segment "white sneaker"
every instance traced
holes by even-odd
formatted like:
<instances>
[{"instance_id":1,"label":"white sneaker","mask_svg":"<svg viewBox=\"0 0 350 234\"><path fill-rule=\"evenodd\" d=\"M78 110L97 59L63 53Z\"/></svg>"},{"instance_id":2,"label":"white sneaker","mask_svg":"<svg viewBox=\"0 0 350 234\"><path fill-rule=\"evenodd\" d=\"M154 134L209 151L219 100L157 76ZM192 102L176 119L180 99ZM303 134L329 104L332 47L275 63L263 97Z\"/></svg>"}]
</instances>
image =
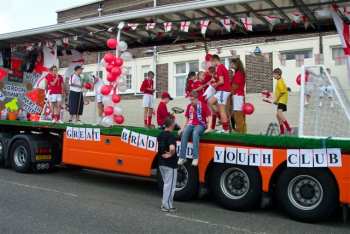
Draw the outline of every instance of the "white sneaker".
<instances>
[{"instance_id":1,"label":"white sneaker","mask_svg":"<svg viewBox=\"0 0 350 234\"><path fill-rule=\"evenodd\" d=\"M198 159L193 159L192 162L192 166L196 166L194 167L198 166Z\"/></svg>"},{"instance_id":2,"label":"white sneaker","mask_svg":"<svg viewBox=\"0 0 350 234\"><path fill-rule=\"evenodd\" d=\"M180 165L181 165L185 164L186 160L186 159L181 158L179 159L177 164Z\"/></svg>"}]
</instances>

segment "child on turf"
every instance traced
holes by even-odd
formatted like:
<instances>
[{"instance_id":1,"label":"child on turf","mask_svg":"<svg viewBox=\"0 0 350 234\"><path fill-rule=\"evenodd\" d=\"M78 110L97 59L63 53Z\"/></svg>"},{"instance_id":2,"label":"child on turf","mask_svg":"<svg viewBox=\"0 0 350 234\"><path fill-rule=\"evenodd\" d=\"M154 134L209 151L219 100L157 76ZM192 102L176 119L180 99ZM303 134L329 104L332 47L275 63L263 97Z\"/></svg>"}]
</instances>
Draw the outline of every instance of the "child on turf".
<instances>
[{"instance_id":1,"label":"child on turf","mask_svg":"<svg viewBox=\"0 0 350 234\"><path fill-rule=\"evenodd\" d=\"M163 92L161 95L161 99L158 106L157 111L157 123L159 127L159 128L164 129L164 126L166 119L170 118L174 119L174 117L168 110L167 105L169 102L169 101L173 100L173 99L168 92Z\"/></svg>"},{"instance_id":2,"label":"child on turf","mask_svg":"<svg viewBox=\"0 0 350 234\"><path fill-rule=\"evenodd\" d=\"M48 101L50 102L52 117L53 122L61 122L60 115L62 103L63 89L63 85L64 81L62 76L58 74L58 69L56 66L52 66L49 72L46 77L48 93Z\"/></svg>"},{"instance_id":3,"label":"child on turf","mask_svg":"<svg viewBox=\"0 0 350 234\"><path fill-rule=\"evenodd\" d=\"M165 129L160 134L157 138L158 142L158 151L157 155L158 159L159 169L164 183L163 188L163 195L162 200L161 211L166 212L173 212L177 210L173 206L173 200L175 192L176 187L177 175L177 166L176 143L176 138L172 133L175 127L175 121L171 118L167 118L164 123Z\"/></svg>"},{"instance_id":4,"label":"child on turf","mask_svg":"<svg viewBox=\"0 0 350 234\"><path fill-rule=\"evenodd\" d=\"M140 90L143 94L143 98L144 116L144 126L147 127L151 127L152 125L152 119L154 104L154 99L153 95L155 90L154 91L154 86L153 82L154 74L151 70L147 74L147 78L145 79L144 80L141 86Z\"/></svg>"},{"instance_id":5,"label":"child on turf","mask_svg":"<svg viewBox=\"0 0 350 234\"><path fill-rule=\"evenodd\" d=\"M185 95L187 98L193 89L193 85L194 81L196 78L196 73L192 71L188 74L186 81L185 94L187 95Z\"/></svg>"},{"instance_id":6,"label":"child on turf","mask_svg":"<svg viewBox=\"0 0 350 234\"><path fill-rule=\"evenodd\" d=\"M292 131L292 130L286 118L283 113L287 111L288 95L288 88L285 83L285 82L282 77L282 71L280 68L276 68L273 72L273 78L277 80L275 88L274 96L275 96L274 102L277 106L277 112L276 116L280 127L280 134L283 135L285 134L285 127L289 135Z\"/></svg>"},{"instance_id":7,"label":"child on turf","mask_svg":"<svg viewBox=\"0 0 350 234\"><path fill-rule=\"evenodd\" d=\"M198 166L199 150L199 144L201 135L203 134L207 126L208 119L210 115L210 111L207 104L198 100L198 94L196 91L192 91L190 95L190 103L187 107L185 114L186 120L184 127L179 131L180 135L182 132L181 141L181 146L178 163L179 165L183 165L186 161L186 152L189 139L192 135L193 151L193 155L192 166Z\"/></svg>"}]
</instances>

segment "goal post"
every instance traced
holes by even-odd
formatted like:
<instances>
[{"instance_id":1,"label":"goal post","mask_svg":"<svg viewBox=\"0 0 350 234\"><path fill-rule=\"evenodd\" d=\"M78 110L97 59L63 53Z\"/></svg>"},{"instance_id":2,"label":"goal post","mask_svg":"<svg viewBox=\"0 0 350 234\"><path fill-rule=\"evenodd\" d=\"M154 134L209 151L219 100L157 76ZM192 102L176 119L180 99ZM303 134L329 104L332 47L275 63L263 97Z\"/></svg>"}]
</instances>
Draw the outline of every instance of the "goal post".
<instances>
[{"instance_id":1,"label":"goal post","mask_svg":"<svg viewBox=\"0 0 350 234\"><path fill-rule=\"evenodd\" d=\"M312 66L303 66L301 70L301 76L299 124L298 135L302 137L329 138L335 138L350 139L350 86L345 82L341 82L342 80L338 77L332 75L330 70L323 65L316 65Z\"/></svg>"}]
</instances>

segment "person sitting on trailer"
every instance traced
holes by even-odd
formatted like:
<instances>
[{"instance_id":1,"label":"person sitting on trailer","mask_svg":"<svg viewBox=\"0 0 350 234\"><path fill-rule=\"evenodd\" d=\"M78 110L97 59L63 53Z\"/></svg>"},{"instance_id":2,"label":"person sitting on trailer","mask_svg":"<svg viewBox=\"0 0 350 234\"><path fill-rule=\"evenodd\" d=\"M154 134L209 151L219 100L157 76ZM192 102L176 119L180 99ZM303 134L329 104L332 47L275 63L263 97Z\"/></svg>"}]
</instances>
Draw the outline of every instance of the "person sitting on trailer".
<instances>
[{"instance_id":1,"label":"person sitting on trailer","mask_svg":"<svg viewBox=\"0 0 350 234\"><path fill-rule=\"evenodd\" d=\"M45 78L47 82L48 96L48 100L50 103L51 110L52 116L52 120L53 122L57 122L61 121L60 115L62 102L63 86L64 81L62 76L58 74L58 70L57 66L52 66L49 73L47 74Z\"/></svg>"},{"instance_id":2,"label":"person sitting on trailer","mask_svg":"<svg viewBox=\"0 0 350 234\"><path fill-rule=\"evenodd\" d=\"M82 66L78 65L74 68L74 74L70 77L69 82L69 109L70 117L69 122L72 122L74 117L77 123L80 123L80 116L82 115L83 111L84 102L83 97L83 81L81 77L81 74L83 70Z\"/></svg>"},{"instance_id":3,"label":"person sitting on trailer","mask_svg":"<svg viewBox=\"0 0 350 234\"><path fill-rule=\"evenodd\" d=\"M288 88L285 83L285 82L282 77L282 70L279 68L277 68L273 70L273 78L277 80L275 88L275 95L274 104L277 105L277 111L276 115L280 128L280 135L284 135L285 133L285 127L290 135L292 131L292 130L284 114L282 113L287 111L288 93Z\"/></svg>"},{"instance_id":4,"label":"person sitting on trailer","mask_svg":"<svg viewBox=\"0 0 350 234\"><path fill-rule=\"evenodd\" d=\"M162 200L161 211L166 212L175 212L176 210L173 206L173 201L175 193L176 188L177 174L177 165L176 142L176 137L172 133L175 127L175 121L171 118L167 118L164 122L164 129L157 138L158 144L158 151L157 156L158 160L159 170L161 174L163 182L163 193Z\"/></svg>"},{"instance_id":5,"label":"person sitting on trailer","mask_svg":"<svg viewBox=\"0 0 350 234\"><path fill-rule=\"evenodd\" d=\"M143 98L144 116L144 126L147 127L152 127L152 119L154 104L154 99L153 95L155 90L154 89L154 84L153 82L154 74L151 70L147 73L147 77L142 83L140 90L143 94Z\"/></svg>"},{"instance_id":6,"label":"person sitting on trailer","mask_svg":"<svg viewBox=\"0 0 350 234\"><path fill-rule=\"evenodd\" d=\"M186 161L187 147L190 136L192 135L193 151L193 155L192 166L198 166L199 149L199 145L200 137L203 134L207 127L207 123L210 115L210 111L207 104L198 100L198 92L192 91L190 95L190 104L188 105L185 113L186 121L184 127L177 133L182 134L181 141L180 153L178 163L178 165L183 165Z\"/></svg>"}]
</instances>

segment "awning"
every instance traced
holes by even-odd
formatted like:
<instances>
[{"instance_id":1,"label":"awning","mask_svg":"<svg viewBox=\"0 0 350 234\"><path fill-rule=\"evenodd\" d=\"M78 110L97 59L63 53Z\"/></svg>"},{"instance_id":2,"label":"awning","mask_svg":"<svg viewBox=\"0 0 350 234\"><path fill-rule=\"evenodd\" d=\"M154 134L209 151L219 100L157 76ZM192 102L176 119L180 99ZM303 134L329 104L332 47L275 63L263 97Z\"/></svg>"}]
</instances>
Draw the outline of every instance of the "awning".
<instances>
[{"instance_id":1,"label":"awning","mask_svg":"<svg viewBox=\"0 0 350 234\"><path fill-rule=\"evenodd\" d=\"M15 46L30 43L63 40L69 40L69 45L87 50L101 50L106 49L105 42L108 38L115 36L118 23L125 22L125 26L122 30L121 38L129 43L129 47L134 47L167 44L204 40L216 40L276 33L290 33L334 30L334 24L328 10L332 4L336 4L343 10L339 12L345 20L350 12L348 8L349 0L336 0L332 1L324 0L208 0L204 1L193 1L185 3L174 4L96 17L15 32L0 35L0 46ZM190 22L188 33L181 28L183 22ZM203 35L202 26L209 19L208 30ZM171 22L171 29L167 32L165 23ZM147 26L153 26L149 23L156 23L154 28Z\"/></svg>"}]
</instances>

